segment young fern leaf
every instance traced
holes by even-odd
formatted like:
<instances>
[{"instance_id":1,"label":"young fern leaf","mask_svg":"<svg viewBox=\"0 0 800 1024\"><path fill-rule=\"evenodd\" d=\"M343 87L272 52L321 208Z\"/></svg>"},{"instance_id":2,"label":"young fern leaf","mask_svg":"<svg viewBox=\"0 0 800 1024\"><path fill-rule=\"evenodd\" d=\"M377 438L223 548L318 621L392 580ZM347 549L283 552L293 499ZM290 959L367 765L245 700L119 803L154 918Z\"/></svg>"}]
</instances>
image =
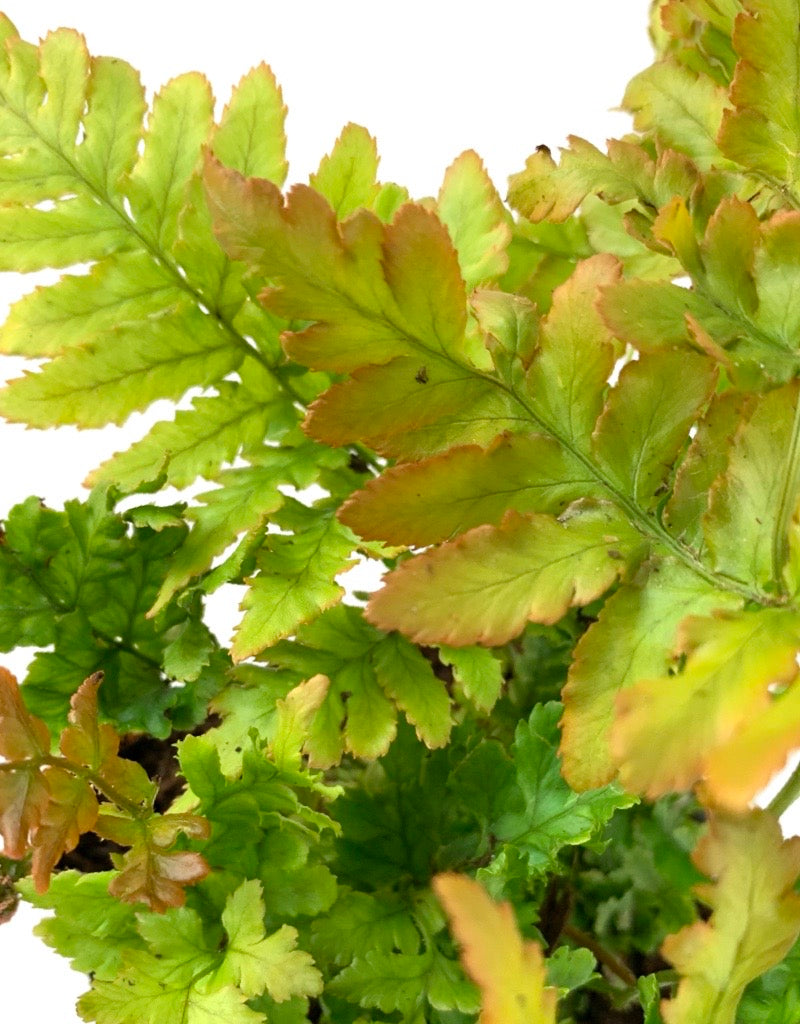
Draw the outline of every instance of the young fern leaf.
<instances>
[{"instance_id":1,"label":"young fern leaf","mask_svg":"<svg viewBox=\"0 0 800 1024\"><path fill-rule=\"evenodd\" d=\"M208 873L208 865L198 852L169 852L180 831L197 838L208 838L208 822L195 815L155 814L151 807L156 790L139 764L118 757L119 736L111 726L98 723L97 694L103 675L89 677L72 697L68 726L60 736L61 756L50 755L50 730L24 707L16 679L4 670L0 670L0 757L0 795L3 801L0 828L7 854L17 859L32 851L32 877L38 893L47 890L51 873L63 853L73 850L82 834L91 830L133 848L119 860L120 873L111 880L110 892L126 901L146 904L156 911L181 905L185 899L184 886L196 883ZM116 807L115 814L99 807L97 793Z\"/></svg>"}]
</instances>

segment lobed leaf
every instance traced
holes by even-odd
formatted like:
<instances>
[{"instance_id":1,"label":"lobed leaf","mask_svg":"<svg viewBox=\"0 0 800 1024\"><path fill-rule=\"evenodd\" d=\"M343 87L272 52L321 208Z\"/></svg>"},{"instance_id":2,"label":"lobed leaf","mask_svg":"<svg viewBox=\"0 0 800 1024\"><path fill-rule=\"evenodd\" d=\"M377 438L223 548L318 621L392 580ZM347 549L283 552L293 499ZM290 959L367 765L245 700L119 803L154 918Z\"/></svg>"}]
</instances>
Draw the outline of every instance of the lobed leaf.
<instances>
[{"instance_id":1,"label":"lobed leaf","mask_svg":"<svg viewBox=\"0 0 800 1024\"><path fill-rule=\"evenodd\" d=\"M455 160L447 170L437 199L437 212L442 222L448 230L457 254L462 276L468 292L499 277L509 268L506 250L511 238L508 216L479 156L469 149Z\"/></svg>"},{"instance_id":2,"label":"lobed leaf","mask_svg":"<svg viewBox=\"0 0 800 1024\"><path fill-rule=\"evenodd\" d=\"M74 969L83 973L91 973L98 979L111 980L120 970L125 949L142 947L143 943L136 931L136 920L132 905L117 901L108 891L111 872L83 874L73 870L59 872L52 878L47 893L39 893L33 888L29 879L21 880L20 887L25 899L39 909L55 910L57 914L45 916L36 927L36 934L48 945L70 960Z\"/></svg>"},{"instance_id":3,"label":"lobed leaf","mask_svg":"<svg viewBox=\"0 0 800 1024\"><path fill-rule=\"evenodd\" d=\"M47 793L47 799L29 843L33 853L31 874L37 891L42 892L48 888L51 873L63 854L72 851L77 845L82 834L93 829L98 815L98 801L89 782L59 768L48 768L42 775Z\"/></svg>"},{"instance_id":4,"label":"lobed leaf","mask_svg":"<svg viewBox=\"0 0 800 1024\"><path fill-rule=\"evenodd\" d=\"M649 133L663 145L688 155L702 172L716 166L725 166L727 162L718 145L717 138L727 102L727 92L709 79L693 72L669 58L656 63L633 78L628 85L623 100L623 106L634 115L634 125L638 131Z\"/></svg>"},{"instance_id":5,"label":"lobed leaf","mask_svg":"<svg viewBox=\"0 0 800 1024\"><path fill-rule=\"evenodd\" d=\"M516 636L528 621L555 623L571 606L584 604L603 594L624 569L627 560L638 545L637 534L609 509L600 507L565 516L563 521L541 514L520 515L508 512L498 527L479 526L458 538L402 564L387 580L385 586L372 597L367 610L368 619L382 629L398 629L419 643L443 643L458 647L478 642L496 646Z\"/></svg>"},{"instance_id":6,"label":"lobed leaf","mask_svg":"<svg viewBox=\"0 0 800 1024\"><path fill-rule=\"evenodd\" d=\"M473 374L456 363L426 352L413 356L400 356L383 365L371 365L355 371L349 380L334 385L311 404L303 426L311 436L330 445L342 445L360 439L380 454L400 460L412 460L439 453L455 446L475 444L486 448L502 433L523 431L528 425L520 417L517 405L512 398L484 378Z\"/></svg>"},{"instance_id":7,"label":"lobed leaf","mask_svg":"<svg viewBox=\"0 0 800 1024\"><path fill-rule=\"evenodd\" d=\"M697 888L698 895L712 910L711 919L694 923L666 940L662 951L682 975L675 999L661 1001L661 1011L667 1024L689 1024L701 1019L709 1024L733 1024L745 985L785 957L800 931L800 901L792 889L800 868L800 844L794 839L783 841L777 821L767 813L758 809L740 817L714 815L708 832L694 854L695 865L712 880Z\"/></svg>"},{"instance_id":8,"label":"lobed leaf","mask_svg":"<svg viewBox=\"0 0 800 1024\"><path fill-rule=\"evenodd\" d=\"M318 169L309 179L310 185L326 199L339 219L345 219L363 207L372 209L379 190L376 180L379 160L375 140L363 127L350 123L343 129L330 154L323 158Z\"/></svg>"},{"instance_id":9,"label":"lobed leaf","mask_svg":"<svg viewBox=\"0 0 800 1024\"><path fill-rule=\"evenodd\" d=\"M559 850L587 842L597 835L618 809L628 807L635 801L614 784L603 786L579 794L572 791L562 776L562 766L557 753L558 736L557 723L561 707L556 701L535 706L527 722L520 722L516 729L512 751L516 775L515 796L507 792L491 821L492 831L505 846L506 859L512 850L522 858L526 871L542 873L554 867Z\"/></svg>"},{"instance_id":10,"label":"lobed leaf","mask_svg":"<svg viewBox=\"0 0 800 1024\"><path fill-rule=\"evenodd\" d=\"M797 113L796 90L792 84L800 73L798 15L797 4L792 0L765 3L761 0L746 0L734 24L732 43L738 59L730 93L733 108L725 111L719 135L719 145L725 155L739 163L794 187L798 179L798 155L800 151L800 124Z\"/></svg>"},{"instance_id":11,"label":"lobed leaf","mask_svg":"<svg viewBox=\"0 0 800 1024\"><path fill-rule=\"evenodd\" d=\"M742 811L781 766L796 741L796 695L794 690L800 621L795 610L769 609L684 619L679 629L675 656L682 660L678 670L658 678L646 679L621 693L617 701L617 719L612 732L612 746L620 764L620 777L626 788L652 798L676 789L687 789L704 777L711 797L715 804ZM773 698L769 688L779 690ZM771 703L781 704L773 712ZM748 752L752 760L741 760Z\"/></svg>"},{"instance_id":12,"label":"lobed leaf","mask_svg":"<svg viewBox=\"0 0 800 1024\"><path fill-rule=\"evenodd\" d=\"M800 482L798 478L797 419L798 387L793 383L767 393L749 411L749 415L741 420L729 448L727 464L710 489L707 512L703 520L703 533L716 571L764 587L776 587L782 591L786 585L790 520L800 498Z\"/></svg>"},{"instance_id":13,"label":"lobed leaf","mask_svg":"<svg viewBox=\"0 0 800 1024\"><path fill-rule=\"evenodd\" d=\"M369 363L384 364L394 357L425 352L462 358L466 315L464 285L450 238L436 217L419 206L405 205L387 228L369 211L361 211L340 227L325 200L310 188L295 186L286 201L274 186L259 179L246 179L209 158L206 167L206 187L218 237L226 251L277 284L261 296L271 310L286 318L312 319L319 322L285 341L288 354L313 368L347 372Z\"/></svg>"},{"instance_id":14,"label":"lobed leaf","mask_svg":"<svg viewBox=\"0 0 800 1024\"><path fill-rule=\"evenodd\" d=\"M635 579L612 594L593 623L578 642L563 692L564 708L561 749L564 776L574 789L583 791L609 782L617 773L609 745L609 733L615 718L618 696L640 680L667 671L678 625L689 615L706 616L716 609L736 609L742 603L732 595L718 591L678 562L668 559L653 565L648 577Z\"/></svg>"},{"instance_id":15,"label":"lobed leaf","mask_svg":"<svg viewBox=\"0 0 800 1024\"><path fill-rule=\"evenodd\" d=\"M246 995L251 997L266 991L278 1003L298 995L319 995L322 989L322 979L309 954L295 948L298 936L295 929L286 925L268 937L265 933L263 920L265 911L260 882L249 880L242 883L228 898L220 919L229 937L222 963L213 976L214 987L234 984Z\"/></svg>"},{"instance_id":16,"label":"lobed leaf","mask_svg":"<svg viewBox=\"0 0 800 1024\"><path fill-rule=\"evenodd\" d=\"M116 327L97 350L89 346L74 347L36 373L29 373L7 389L0 398L0 411L7 419L41 427L72 423L85 427L96 427L109 423L122 423L132 411L145 407L158 398L178 399L191 385L207 386L237 368L242 358L214 319L191 306L183 304L150 320L148 332L143 339L139 324Z\"/></svg>"},{"instance_id":17,"label":"lobed leaf","mask_svg":"<svg viewBox=\"0 0 800 1024\"><path fill-rule=\"evenodd\" d=\"M191 851L170 851L171 847L181 832L193 838L208 838L210 831L209 823L203 818L195 815L173 813L134 821L104 811L99 815L95 830L102 836L131 847L127 853L118 856L115 861L118 871L109 885L109 891L116 897L129 903L144 903L152 910L161 912L170 907L181 907L185 900L185 887L199 883L209 872L209 865L201 854Z\"/></svg>"},{"instance_id":18,"label":"lobed leaf","mask_svg":"<svg viewBox=\"0 0 800 1024\"><path fill-rule=\"evenodd\" d=\"M597 422L592 439L597 459L624 493L632 496L640 507L653 507L668 489L667 480L672 466L699 412L711 397L716 378L713 366L704 358L690 353L664 350L628 363L622 370L618 383L611 391L602 414Z\"/></svg>"},{"instance_id":19,"label":"lobed leaf","mask_svg":"<svg viewBox=\"0 0 800 1024\"><path fill-rule=\"evenodd\" d=\"M501 435L486 449L476 445L451 448L443 454L389 468L346 501L340 509L339 519L365 539L381 539L390 544L424 546L442 542L481 524L499 524L509 508L521 514L533 512L559 514L572 501L586 495L602 496L587 468L549 437L535 434L516 434L509 436Z\"/></svg>"},{"instance_id":20,"label":"lobed leaf","mask_svg":"<svg viewBox=\"0 0 800 1024\"><path fill-rule=\"evenodd\" d=\"M535 412L558 438L571 445L584 446L589 438L602 408L603 391L619 354L611 334L601 319L595 307L599 289L615 281L619 272L617 261L606 255L599 255L580 263L571 277L554 292L552 306L541 326L539 349L527 375L526 385Z\"/></svg>"},{"instance_id":21,"label":"lobed leaf","mask_svg":"<svg viewBox=\"0 0 800 1024\"><path fill-rule=\"evenodd\" d=\"M345 591L333 578L355 564L351 557L354 546L354 536L334 518L330 509L307 509L294 502L287 516L278 520L282 525L294 528L294 534L270 534L257 560L258 574L253 577L242 603L245 614L236 631L231 649L232 656L236 662L257 653L339 602Z\"/></svg>"},{"instance_id":22,"label":"lobed leaf","mask_svg":"<svg viewBox=\"0 0 800 1024\"><path fill-rule=\"evenodd\" d=\"M482 997L480 1021L484 1024L556 1024L556 990L547 986L544 959L540 947L534 942L523 942L516 925L510 903L495 904L479 884L466 877L452 874L440 874L433 881L435 892L446 909L455 936L462 948L462 960L467 971L480 988Z\"/></svg>"}]
</instances>

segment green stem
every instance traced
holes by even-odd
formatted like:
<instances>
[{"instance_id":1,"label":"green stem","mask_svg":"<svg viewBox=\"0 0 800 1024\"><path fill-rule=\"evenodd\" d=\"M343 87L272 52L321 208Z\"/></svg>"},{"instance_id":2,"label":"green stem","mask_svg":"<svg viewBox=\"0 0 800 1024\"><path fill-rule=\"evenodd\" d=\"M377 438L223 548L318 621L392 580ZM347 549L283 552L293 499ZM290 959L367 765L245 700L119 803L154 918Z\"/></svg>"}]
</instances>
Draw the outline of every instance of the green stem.
<instances>
[{"instance_id":1,"label":"green stem","mask_svg":"<svg viewBox=\"0 0 800 1024\"><path fill-rule=\"evenodd\" d=\"M772 575L779 594L786 594L786 589L783 572L789 557L789 535L792 519L796 510L798 490L800 489L800 400L796 400L791 436L778 509L774 524L772 540Z\"/></svg>"},{"instance_id":2,"label":"green stem","mask_svg":"<svg viewBox=\"0 0 800 1024\"><path fill-rule=\"evenodd\" d=\"M138 650L133 646L122 639L118 640L92 627L92 636L103 643L110 647L128 654L161 673L163 668L159 662Z\"/></svg>"},{"instance_id":3,"label":"green stem","mask_svg":"<svg viewBox=\"0 0 800 1024\"><path fill-rule=\"evenodd\" d=\"M761 181L778 193L793 210L800 210L800 200L786 183L765 172L756 170L750 168L747 173L756 179Z\"/></svg>"},{"instance_id":4,"label":"green stem","mask_svg":"<svg viewBox=\"0 0 800 1024\"><path fill-rule=\"evenodd\" d=\"M578 944L588 949L600 963L624 983L628 987L636 988L637 984L637 977L625 963L612 952L607 949L590 934L567 922L562 929L562 934Z\"/></svg>"},{"instance_id":5,"label":"green stem","mask_svg":"<svg viewBox=\"0 0 800 1024\"><path fill-rule=\"evenodd\" d=\"M767 810L779 818L800 798L800 762L776 795L767 806Z\"/></svg>"},{"instance_id":6,"label":"green stem","mask_svg":"<svg viewBox=\"0 0 800 1024\"><path fill-rule=\"evenodd\" d=\"M99 792L121 810L125 811L134 820L143 820L151 816L152 812L151 808L142 806L127 798L95 771L85 766L79 765L65 758L54 755L44 755L40 757L17 761L0 761L0 773L5 772L23 771L28 772L49 766L60 769L91 784Z\"/></svg>"},{"instance_id":7,"label":"green stem","mask_svg":"<svg viewBox=\"0 0 800 1024\"><path fill-rule=\"evenodd\" d=\"M737 594L745 600L762 605L774 605L780 602L731 578L727 578L705 566L692 552L678 541L661 523L616 486L613 482L589 456L578 448L539 415L527 401L512 388L488 374L482 374L484 379L502 388L524 409L528 417L544 432L552 437L566 450L576 458L608 493L613 502L626 513L630 521L642 534L663 547L714 588Z\"/></svg>"}]
</instances>

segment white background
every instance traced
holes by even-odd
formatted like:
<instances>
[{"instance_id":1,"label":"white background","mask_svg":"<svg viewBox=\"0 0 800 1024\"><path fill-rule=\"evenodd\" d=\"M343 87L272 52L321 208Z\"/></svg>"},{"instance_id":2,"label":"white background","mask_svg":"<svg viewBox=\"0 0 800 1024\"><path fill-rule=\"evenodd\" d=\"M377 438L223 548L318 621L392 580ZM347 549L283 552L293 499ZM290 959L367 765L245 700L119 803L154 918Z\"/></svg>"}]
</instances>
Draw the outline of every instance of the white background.
<instances>
[{"instance_id":1,"label":"white background","mask_svg":"<svg viewBox=\"0 0 800 1024\"><path fill-rule=\"evenodd\" d=\"M10 0L6 11L24 38L33 41L62 24L82 30L92 53L120 56L139 68L150 91L183 70L204 70L222 104L240 75L262 60L272 65L288 105L290 181L305 181L348 120L364 124L378 140L382 179L406 184L415 198L436 193L446 166L465 148L477 149L502 195L508 174L523 168L525 157L542 142L555 151L569 133L583 136L596 144L629 131L629 118L610 109L619 104L627 79L650 62L646 0L619 0L609 5L590 0L495 0L488 2L429 0L304 0L278 4L268 0L217 0L212 5L182 0L143 0L124 4L92 0ZM80 492L80 483L92 467L146 431L153 415L134 416L125 427L96 432L65 429L42 433L0 423L0 515L33 492L55 506ZM0 927L0 994L3 1020L13 1024L72 1024L78 1019L68 1009L87 983L29 935L33 915L24 908L11 923ZM14 275L0 277L0 307L32 287L32 280ZM0 380L19 374L21 362L0 358Z\"/></svg>"}]
</instances>

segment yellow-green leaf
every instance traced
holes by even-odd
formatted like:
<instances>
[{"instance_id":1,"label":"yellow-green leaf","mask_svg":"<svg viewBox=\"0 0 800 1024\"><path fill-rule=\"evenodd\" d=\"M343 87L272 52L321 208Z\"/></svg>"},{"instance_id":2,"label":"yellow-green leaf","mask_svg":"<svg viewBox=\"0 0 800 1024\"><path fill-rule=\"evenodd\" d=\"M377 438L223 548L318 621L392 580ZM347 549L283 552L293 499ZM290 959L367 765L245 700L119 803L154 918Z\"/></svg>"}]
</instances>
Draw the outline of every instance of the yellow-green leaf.
<instances>
[{"instance_id":1,"label":"yellow-green leaf","mask_svg":"<svg viewBox=\"0 0 800 1024\"><path fill-rule=\"evenodd\" d=\"M444 683L434 675L432 666L419 650L397 634L391 634L376 648L374 655L375 671L379 682L384 691L405 714L411 724L415 727L418 738L430 748L440 747L446 745L452 727L451 702Z\"/></svg>"},{"instance_id":2,"label":"yellow-green leaf","mask_svg":"<svg viewBox=\"0 0 800 1024\"><path fill-rule=\"evenodd\" d=\"M597 459L624 493L631 496L642 507L654 507L664 491L674 462L701 410L710 397L716 380L715 367L706 357L685 351L661 350L641 355L640 359L629 363L624 367L597 423L592 440Z\"/></svg>"},{"instance_id":3,"label":"yellow-green leaf","mask_svg":"<svg viewBox=\"0 0 800 1024\"><path fill-rule=\"evenodd\" d=\"M355 564L350 557L354 547L354 536L334 518L329 510L309 510L303 513L297 510L297 531L293 535L271 534L264 549L258 558L259 571L252 579L242 604L245 614L236 631L231 649L234 660L239 661L259 652L281 638L290 635L300 625L316 617L321 611L338 603L345 591L333 578Z\"/></svg>"},{"instance_id":4,"label":"yellow-green leaf","mask_svg":"<svg viewBox=\"0 0 800 1024\"><path fill-rule=\"evenodd\" d=\"M249 880L242 883L228 898L221 916L222 923L228 935L223 962L213 976L213 989L232 983L250 998L266 991L277 1002L282 1002L294 996L318 995L322 989L322 978L309 953L296 949L298 934L295 928L285 925L269 936L265 935L264 922L265 909L260 881Z\"/></svg>"},{"instance_id":5,"label":"yellow-green leaf","mask_svg":"<svg viewBox=\"0 0 800 1024\"><path fill-rule=\"evenodd\" d=\"M715 166L726 166L727 162L716 141L727 99L725 90L710 80L668 58L654 64L633 78L628 85L622 105L634 115L634 124L638 131L651 133L665 146L687 154L703 172Z\"/></svg>"},{"instance_id":6,"label":"yellow-green leaf","mask_svg":"<svg viewBox=\"0 0 800 1024\"><path fill-rule=\"evenodd\" d=\"M18 378L0 392L0 410L8 419L42 427L72 422L87 427L123 422L132 411L144 409L158 398L179 398L189 386L210 384L238 366L243 356L214 319L191 305L180 305L149 321L146 332L137 324L122 325L108 334L100 344L72 348L37 371Z\"/></svg>"},{"instance_id":7,"label":"yellow-green leaf","mask_svg":"<svg viewBox=\"0 0 800 1024\"><path fill-rule=\"evenodd\" d=\"M687 789L704 778L714 803L742 810L781 766L797 735L796 696L792 693L798 671L796 657L800 647L800 617L796 611L766 608L758 610L705 617L689 616L680 626L675 654L680 660L677 671L639 682L620 693L617 702L617 718L612 731L612 749L619 763L620 779L625 788L653 799L670 791ZM758 729L758 717L775 704L781 704L781 711L773 713L772 749L764 749L764 743L753 743L753 752L759 755L751 761L737 764L724 754L729 742L741 753L747 749L750 728ZM708 775L712 758L715 768L713 778Z\"/></svg>"},{"instance_id":8,"label":"yellow-green leaf","mask_svg":"<svg viewBox=\"0 0 800 1024\"><path fill-rule=\"evenodd\" d=\"M708 833L694 852L695 864L711 881L696 888L699 899L713 910L709 921L699 921L668 937L662 948L663 953L682 976L674 999L661 1001L661 1012L667 1024L733 1024L740 999L747 984L784 958L800 931L800 896L792 891L800 870L800 839L782 840L779 824L768 812L757 810L738 818L713 814Z\"/></svg>"},{"instance_id":9,"label":"yellow-green leaf","mask_svg":"<svg viewBox=\"0 0 800 1024\"><path fill-rule=\"evenodd\" d=\"M433 886L448 915L453 933L461 948L461 958L467 972L481 990L481 1024L555 1024L557 994L555 989L546 985L546 972L542 950L539 944L522 940L510 903L495 903L478 883L465 876L450 874L441 874L434 877Z\"/></svg>"},{"instance_id":10,"label":"yellow-green leaf","mask_svg":"<svg viewBox=\"0 0 800 1024\"><path fill-rule=\"evenodd\" d=\"M457 253L462 275L468 291L499 277L505 272L508 266L507 248L512 237L508 216L479 156L471 149L460 155L447 170L437 201L437 212L449 232Z\"/></svg>"},{"instance_id":11,"label":"yellow-green leaf","mask_svg":"<svg viewBox=\"0 0 800 1024\"><path fill-rule=\"evenodd\" d=\"M710 491L708 510L704 520L704 535L717 571L760 587L772 583L782 588L786 585L785 575L788 559L788 541L791 521L800 496L800 436L800 419L797 408L800 392L796 382L770 392L758 401L748 418L740 423L729 450L727 466Z\"/></svg>"},{"instance_id":12,"label":"yellow-green leaf","mask_svg":"<svg viewBox=\"0 0 800 1024\"><path fill-rule=\"evenodd\" d=\"M212 126L213 100L208 81L198 73L189 73L171 80L155 97L144 139L144 152L128 178L127 192L136 226L149 242L168 250L176 239L179 212L183 195L198 164L200 151L208 137Z\"/></svg>"},{"instance_id":13,"label":"yellow-green leaf","mask_svg":"<svg viewBox=\"0 0 800 1024\"><path fill-rule=\"evenodd\" d=\"M271 69L262 63L249 71L236 86L215 130L212 139L212 150L226 166L233 167L243 174L254 175L283 185L288 167L285 153L286 141L284 127L286 112L281 90Z\"/></svg>"},{"instance_id":14,"label":"yellow-green leaf","mask_svg":"<svg viewBox=\"0 0 800 1024\"><path fill-rule=\"evenodd\" d=\"M584 446L589 439L603 404L605 386L617 356L613 337L595 307L601 288L614 282L619 274L619 265L613 257L605 254L596 256L579 264L572 276L553 293L552 307L541 327L539 350L528 371L527 386L535 411L557 436L574 445Z\"/></svg>"},{"instance_id":15,"label":"yellow-green leaf","mask_svg":"<svg viewBox=\"0 0 800 1024\"><path fill-rule=\"evenodd\" d=\"M685 566L671 559L654 564L648 578L621 587L606 601L598 617L577 643L563 694L564 707L561 750L563 775L573 788L581 791L599 787L612 780L616 772L609 745L609 733L614 719L616 696L640 680L666 672L678 625L687 615L708 615L716 608L738 608L742 602L732 595L716 590Z\"/></svg>"},{"instance_id":16,"label":"yellow-green leaf","mask_svg":"<svg viewBox=\"0 0 800 1024\"><path fill-rule=\"evenodd\" d=\"M795 187L800 173L800 116L798 112L797 82L800 75L800 9L796 0L743 0L743 9L734 23L733 46L739 59L730 92L734 109L725 112L719 137L720 149L729 157L745 167L759 171Z\"/></svg>"},{"instance_id":17,"label":"yellow-green leaf","mask_svg":"<svg viewBox=\"0 0 800 1024\"><path fill-rule=\"evenodd\" d=\"M375 140L363 127L350 123L343 129L330 154L322 159L318 171L310 176L310 185L327 200L339 219L344 219L361 207L372 208L379 189L376 180L379 159Z\"/></svg>"}]
</instances>

